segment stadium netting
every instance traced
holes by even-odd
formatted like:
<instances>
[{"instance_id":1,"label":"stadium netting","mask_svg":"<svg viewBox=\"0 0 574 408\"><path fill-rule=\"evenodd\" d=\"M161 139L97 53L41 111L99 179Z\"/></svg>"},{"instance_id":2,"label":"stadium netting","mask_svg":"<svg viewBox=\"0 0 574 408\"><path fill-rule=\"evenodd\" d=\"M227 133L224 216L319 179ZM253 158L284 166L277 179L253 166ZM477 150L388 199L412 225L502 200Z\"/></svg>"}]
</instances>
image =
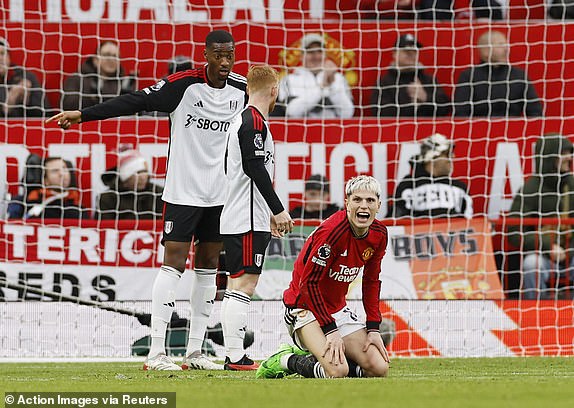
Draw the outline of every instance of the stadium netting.
<instances>
[{"instance_id":1,"label":"stadium netting","mask_svg":"<svg viewBox=\"0 0 574 408\"><path fill-rule=\"evenodd\" d=\"M121 71L112 78L142 90L167 75L170 62L177 56L187 57L191 66L202 67L205 36L213 29L229 29L236 41L235 72L245 75L250 64L271 64L285 77L303 63L302 41L307 34L319 35L325 52L349 86L354 108L351 117L273 116L269 123L276 143L275 185L280 197L290 209L303 204L305 179L316 173L329 178L331 202L343 206L345 179L358 174L374 175L384 189L379 216L389 228L389 246L382 267L381 310L384 318L394 321L396 336L389 349L393 356L454 356L573 355L573 271L550 271L546 290L536 290L534 300L524 297L523 249L509 238L509 230L526 226L550 229L553 237L561 234L570 240L572 214L559 209L545 217L512 218L510 212L512 201L534 169L534 144L539 138L556 133L572 140L574 120L574 63L570 50L574 44L574 24L547 17L545 2L501 1L502 20L479 17L470 6L453 11L453 20L424 19L412 10L395 10L384 2L301 0L230 1L216 0L0 1L0 38L12 64L0 86L0 97L16 85L8 81L21 69L33 73L39 81L24 92L27 99L36 91L44 91L48 104L43 106L45 116L63 109L65 81L92 57L102 42L111 41L119 46ZM162 261L161 221L115 221L26 219L26 194L39 164L29 159L59 156L70 162L80 199L93 218L98 196L107 189L100 176L115 165L121 146L130 146L146 158L154 184L163 185L169 141L169 118L146 111L136 116L83 124L65 132L28 113L0 120L0 346L0 358L130 357L134 343L149 334L147 326L134 317L102 306L149 312L152 282ZM420 152L420 141L438 132L453 143L452 178L466 183L474 211L471 218L387 218L396 186L411 170L412 158ZM300 222L291 237L271 242L249 323L256 337L249 353L260 359L286 339L280 300L299 249L317 222ZM383 90L378 81L396 65L395 55L398 38L410 35L418 42L416 72L424 71L444 93L446 100L432 102L436 86L405 104L411 116L400 112L396 97L383 110L372 94ZM496 48L478 44L485 33L497 31L506 39L497 45L508 51L508 63L527 76L504 74L497 87L486 88L487 106L476 101L478 90L469 91L470 103L457 100L461 80L483 69L480 52ZM179 316L187 316L190 278L185 275L177 295ZM493 114L513 98L524 105L518 114ZM360 277L350 286L349 303L360 310ZM427 190L438 201L454 198ZM532 113L525 105L539 103L540 113ZM524 87L512 96L506 84ZM20 218L7 216L20 205ZM334 102L323 98L318 110ZM211 324L220 321L216 307ZM412 81L398 86L405 91ZM24 108L26 98L14 107ZM478 78L478 86L489 82ZM96 91L95 98L107 97Z\"/></svg>"}]
</instances>

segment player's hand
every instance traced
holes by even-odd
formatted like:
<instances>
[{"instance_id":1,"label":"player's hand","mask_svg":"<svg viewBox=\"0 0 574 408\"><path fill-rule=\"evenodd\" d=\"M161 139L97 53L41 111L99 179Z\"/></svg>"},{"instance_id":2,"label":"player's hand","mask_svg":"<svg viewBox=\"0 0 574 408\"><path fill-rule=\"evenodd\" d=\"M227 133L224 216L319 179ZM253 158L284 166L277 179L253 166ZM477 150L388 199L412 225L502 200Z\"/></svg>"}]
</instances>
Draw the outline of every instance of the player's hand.
<instances>
[{"instance_id":1,"label":"player's hand","mask_svg":"<svg viewBox=\"0 0 574 408\"><path fill-rule=\"evenodd\" d=\"M56 121L58 126L65 130L70 129L71 125L81 123L81 119L82 115L80 110L76 110L74 111L64 111L51 117L51 118L47 119L45 123L47 124L51 122Z\"/></svg>"},{"instance_id":2,"label":"player's hand","mask_svg":"<svg viewBox=\"0 0 574 408\"><path fill-rule=\"evenodd\" d=\"M275 220L275 218L272 214L270 221L271 235L276 238L280 238L284 236L284 233L278 231L277 224Z\"/></svg>"},{"instance_id":3,"label":"player's hand","mask_svg":"<svg viewBox=\"0 0 574 408\"><path fill-rule=\"evenodd\" d=\"M294 224L294 222L288 212L286 210L272 217L275 223L275 232L273 226L273 220L272 223L272 234L277 237L281 237L288 233L292 232Z\"/></svg>"},{"instance_id":4,"label":"player's hand","mask_svg":"<svg viewBox=\"0 0 574 408\"><path fill-rule=\"evenodd\" d=\"M322 355L322 357L326 357L332 364L336 366L345 362L345 345L343 340L338 330L326 335L326 341Z\"/></svg>"},{"instance_id":5,"label":"player's hand","mask_svg":"<svg viewBox=\"0 0 574 408\"><path fill-rule=\"evenodd\" d=\"M375 331L367 333L367 340L363 348L363 352L366 352L371 345L375 346L381 354L384 360L388 363L390 363L390 359L379 332L373 332Z\"/></svg>"}]
</instances>

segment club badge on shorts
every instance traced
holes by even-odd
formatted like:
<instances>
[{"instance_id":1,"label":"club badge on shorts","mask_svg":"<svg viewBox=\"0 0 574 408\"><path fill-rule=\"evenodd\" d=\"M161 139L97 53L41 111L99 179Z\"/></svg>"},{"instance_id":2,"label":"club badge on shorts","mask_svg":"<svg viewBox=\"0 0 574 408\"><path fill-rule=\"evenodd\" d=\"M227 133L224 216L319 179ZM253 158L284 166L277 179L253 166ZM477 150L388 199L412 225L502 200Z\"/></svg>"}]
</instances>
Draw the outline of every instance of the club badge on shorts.
<instances>
[{"instance_id":1,"label":"club badge on shorts","mask_svg":"<svg viewBox=\"0 0 574 408\"><path fill-rule=\"evenodd\" d=\"M164 232L167 234L171 233L173 229L173 221L165 221L164 226Z\"/></svg>"},{"instance_id":2,"label":"club badge on shorts","mask_svg":"<svg viewBox=\"0 0 574 408\"><path fill-rule=\"evenodd\" d=\"M261 267L263 262L263 254L255 254L254 260L255 264L257 267Z\"/></svg>"}]
</instances>

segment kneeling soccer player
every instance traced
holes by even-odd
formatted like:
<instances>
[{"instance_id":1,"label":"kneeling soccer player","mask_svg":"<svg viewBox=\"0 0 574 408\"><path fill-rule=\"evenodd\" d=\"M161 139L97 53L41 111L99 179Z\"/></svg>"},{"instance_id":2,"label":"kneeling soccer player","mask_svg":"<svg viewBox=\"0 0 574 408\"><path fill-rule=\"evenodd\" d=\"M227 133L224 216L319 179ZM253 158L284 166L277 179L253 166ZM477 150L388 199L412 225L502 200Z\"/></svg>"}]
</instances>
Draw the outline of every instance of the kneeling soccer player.
<instances>
[{"instance_id":1,"label":"kneeling soccer player","mask_svg":"<svg viewBox=\"0 0 574 408\"><path fill-rule=\"evenodd\" d=\"M277 352L262 363L256 373L257 378L278 378L295 373L311 378L338 377L385 377L389 369L389 356L379 333L380 314L379 303L381 262L387 246L387 228L375 218L380 206L381 186L375 178L368 176L359 176L348 180L345 189L345 208L324 221L308 238L296 261L290 286L284 293L283 300L286 306L285 319L288 329L297 347L282 345ZM365 324L347 307L345 299L350 283L363 271L362 285L363 303L367 319Z\"/></svg>"}]
</instances>

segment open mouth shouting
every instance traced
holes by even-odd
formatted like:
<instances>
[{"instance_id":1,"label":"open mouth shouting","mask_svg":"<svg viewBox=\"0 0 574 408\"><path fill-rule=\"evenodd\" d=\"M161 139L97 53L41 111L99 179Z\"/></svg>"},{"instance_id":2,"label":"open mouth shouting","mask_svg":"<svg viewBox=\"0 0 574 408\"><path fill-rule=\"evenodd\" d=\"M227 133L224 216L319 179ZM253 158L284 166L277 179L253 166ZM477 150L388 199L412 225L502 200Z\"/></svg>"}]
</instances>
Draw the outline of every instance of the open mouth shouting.
<instances>
[{"instance_id":1,"label":"open mouth shouting","mask_svg":"<svg viewBox=\"0 0 574 408\"><path fill-rule=\"evenodd\" d=\"M358 221L362 223L364 223L368 222L370 217L370 213L366 211L358 211L356 216Z\"/></svg>"}]
</instances>

